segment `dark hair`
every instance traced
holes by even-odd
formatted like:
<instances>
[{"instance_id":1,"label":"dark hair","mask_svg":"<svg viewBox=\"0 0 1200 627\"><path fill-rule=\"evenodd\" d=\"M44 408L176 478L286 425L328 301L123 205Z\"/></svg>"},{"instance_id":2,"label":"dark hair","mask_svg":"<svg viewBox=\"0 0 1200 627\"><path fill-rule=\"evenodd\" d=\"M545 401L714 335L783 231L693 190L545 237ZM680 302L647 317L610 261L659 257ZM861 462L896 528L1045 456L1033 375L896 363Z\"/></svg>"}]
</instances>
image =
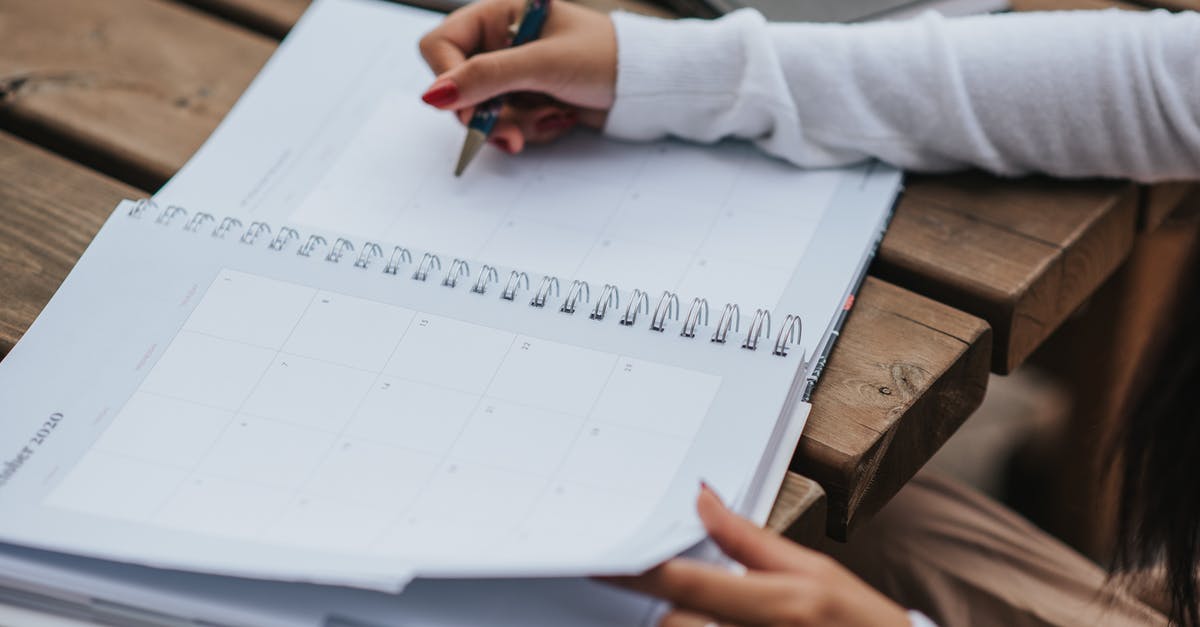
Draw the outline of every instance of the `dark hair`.
<instances>
[{"instance_id":1,"label":"dark hair","mask_svg":"<svg viewBox=\"0 0 1200 627\"><path fill-rule=\"evenodd\" d=\"M1117 515L1117 535L1112 571L1128 575L1165 568L1171 622L1188 627L1200 627L1200 590L1197 579L1197 568L1200 563L1200 397L1200 285L1184 285L1171 332L1160 349L1161 360L1141 389L1116 444L1121 457L1120 498ZM1192 271L1182 274L1190 281L1197 281L1200 256L1193 255Z\"/></svg>"}]
</instances>

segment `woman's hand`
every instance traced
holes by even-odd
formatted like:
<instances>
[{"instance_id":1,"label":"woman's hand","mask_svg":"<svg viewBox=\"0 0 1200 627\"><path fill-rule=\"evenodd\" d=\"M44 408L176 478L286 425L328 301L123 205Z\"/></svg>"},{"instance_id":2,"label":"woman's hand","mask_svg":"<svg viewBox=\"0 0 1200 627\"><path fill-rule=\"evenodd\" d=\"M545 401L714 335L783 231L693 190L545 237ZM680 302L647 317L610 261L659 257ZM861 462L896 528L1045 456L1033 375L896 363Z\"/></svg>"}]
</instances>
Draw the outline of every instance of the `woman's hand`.
<instances>
[{"instance_id":1,"label":"woman's hand","mask_svg":"<svg viewBox=\"0 0 1200 627\"><path fill-rule=\"evenodd\" d=\"M491 134L492 142L511 153L519 152L527 142L544 142L556 139L578 123L601 129L613 101L616 76L616 43L613 25L605 14L565 2L553 2L539 39L514 48L508 48L510 26L519 20L524 6L523 0L481 0L452 12L440 25L422 38L419 49L438 77L422 97L425 102L440 109L455 111L466 124L474 106L498 94L517 92L505 108Z\"/></svg>"},{"instance_id":2,"label":"woman's hand","mask_svg":"<svg viewBox=\"0 0 1200 627\"><path fill-rule=\"evenodd\" d=\"M669 601L675 606L661 621L661 627L700 627L719 624L752 625L909 627L911 623L904 610L860 580L829 557L795 544L740 517L725 508L715 494L705 486L698 497L697 510L711 537L723 551L749 569L744 575L708 564L681 558L671 560L637 577L604 579L610 582Z\"/></svg>"}]
</instances>

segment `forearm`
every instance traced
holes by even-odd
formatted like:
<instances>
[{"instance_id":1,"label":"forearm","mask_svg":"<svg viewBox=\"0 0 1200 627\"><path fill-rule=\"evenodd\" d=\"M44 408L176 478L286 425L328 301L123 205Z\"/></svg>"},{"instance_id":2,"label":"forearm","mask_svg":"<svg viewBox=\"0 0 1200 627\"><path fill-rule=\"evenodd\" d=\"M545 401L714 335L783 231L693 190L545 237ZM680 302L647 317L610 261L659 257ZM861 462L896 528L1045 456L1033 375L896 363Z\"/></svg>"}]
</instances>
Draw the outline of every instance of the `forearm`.
<instances>
[{"instance_id":1,"label":"forearm","mask_svg":"<svg viewBox=\"0 0 1200 627\"><path fill-rule=\"evenodd\" d=\"M1023 14L947 20L931 14L914 21L859 25L767 24L755 12L740 12L717 22L670 23L625 15L614 16L619 54L616 98L606 131L617 136L640 140L670 134L700 142L733 136L756 140L766 151L807 167L842 165L874 157L914 170L948 170L975 166L1006 175L1038 171L1060 176L1112 176L1151 180L1200 177L1200 64L1195 60L1200 34L1200 16L1111 12Z\"/></svg>"}]
</instances>

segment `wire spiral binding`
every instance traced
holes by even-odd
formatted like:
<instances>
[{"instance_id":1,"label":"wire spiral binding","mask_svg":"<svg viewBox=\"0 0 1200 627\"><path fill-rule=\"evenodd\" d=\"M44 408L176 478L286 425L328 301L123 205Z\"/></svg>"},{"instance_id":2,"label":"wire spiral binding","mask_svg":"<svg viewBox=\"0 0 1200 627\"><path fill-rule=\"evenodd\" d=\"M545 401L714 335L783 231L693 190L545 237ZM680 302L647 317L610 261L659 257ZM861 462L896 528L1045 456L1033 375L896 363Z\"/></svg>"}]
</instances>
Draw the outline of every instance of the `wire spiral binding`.
<instances>
[{"instance_id":1,"label":"wire spiral binding","mask_svg":"<svg viewBox=\"0 0 1200 627\"><path fill-rule=\"evenodd\" d=\"M478 277L471 289L471 293L481 294L485 294L487 283L498 283L498 271L492 266L484 264L482 267Z\"/></svg>"},{"instance_id":2,"label":"wire spiral binding","mask_svg":"<svg viewBox=\"0 0 1200 627\"><path fill-rule=\"evenodd\" d=\"M585 302L590 301L590 291L588 283L584 281L574 280L560 309L561 312L571 314L575 312L577 302L581 294Z\"/></svg>"},{"instance_id":3,"label":"wire spiral binding","mask_svg":"<svg viewBox=\"0 0 1200 627\"><path fill-rule=\"evenodd\" d=\"M299 233L294 229L287 227L282 227L279 231L275 238L271 242L267 247L272 250L280 251L291 241L299 238Z\"/></svg>"},{"instance_id":4,"label":"wire spiral binding","mask_svg":"<svg viewBox=\"0 0 1200 627\"><path fill-rule=\"evenodd\" d=\"M771 323L769 311L762 309L757 309L749 327L745 340L741 347L750 350L756 350L759 339L763 332L765 323L765 333L769 337Z\"/></svg>"},{"instance_id":5,"label":"wire spiral binding","mask_svg":"<svg viewBox=\"0 0 1200 627\"><path fill-rule=\"evenodd\" d=\"M735 333L740 331L740 312L739 307L735 304L727 304L724 309L719 319L714 333L710 342L719 343L725 343L731 324Z\"/></svg>"},{"instance_id":6,"label":"wire spiral binding","mask_svg":"<svg viewBox=\"0 0 1200 627\"><path fill-rule=\"evenodd\" d=\"M516 291L523 282L524 289L528 290L530 285L528 275L524 272L512 271L504 289L501 294L501 298L505 300L511 301L515 300Z\"/></svg>"},{"instance_id":7,"label":"wire spiral binding","mask_svg":"<svg viewBox=\"0 0 1200 627\"><path fill-rule=\"evenodd\" d=\"M543 280L533 298L530 302L531 306L540 308L545 306L550 290L553 289L556 297L559 293L559 285L556 277L546 276Z\"/></svg>"},{"instance_id":8,"label":"wire spiral binding","mask_svg":"<svg viewBox=\"0 0 1200 627\"><path fill-rule=\"evenodd\" d=\"M707 325L708 321L709 311L707 300L703 298L694 298L686 317L680 335L689 338L695 337L695 328L702 318L703 320L702 324Z\"/></svg>"},{"instance_id":9,"label":"wire spiral binding","mask_svg":"<svg viewBox=\"0 0 1200 627\"><path fill-rule=\"evenodd\" d=\"M240 239L241 243L253 245L257 238L265 234L269 236L271 232L270 228L266 223L256 221L251 223L250 227L244 232Z\"/></svg>"},{"instance_id":10,"label":"wire spiral binding","mask_svg":"<svg viewBox=\"0 0 1200 627\"><path fill-rule=\"evenodd\" d=\"M431 269L436 269L440 271L441 267L440 258L436 255L429 253L425 253L412 278L419 281L426 281L428 273Z\"/></svg>"},{"instance_id":11,"label":"wire spiral binding","mask_svg":"<svg viewBox=\"0 0 1200 627\"><path fill-rule=\"evenodd\" d=\"M240 220L230 217L225 217L214 230L212 233L212 237L219 239L223 239L231 231L236 228L241 228L242 224Z\"/></svg>"},{"instance_id":12,"label":"wire spiral binding","mask_svg":"<svg viewBox=\"0 0 1200 627\"><path fill-rule=\"evenodd\" d=\"M442 285L451 288L456 287L459 276L470 276L470 269L468 263L459 259L453 259L449 270L442 281Z\"/></svg>"},{"instance_id":13,"label":"wire spiral binding","mask_svg":"<svg viewBox=\"0 0 1200 627\"><path fill-rule=\"evenodd\" d=\"M355 253L355 244L346 238L337 237L331 247L322 235L310 234L305 240L296 229L284 226L274 232L267 222L253 220L237 238L240 243L251 246L269 238L266 248L279 253L297 241L296 255L310 258L323 251L325 262L339 263L344 256ZM215 223L209 234L216 239L226 239L229 234L242 229L243 223L235 217L225 217L218 221L214 215L202 211L191 214L183 207L170 205L161 210L153 200L143 199L135 202L127 214L136 220L153 214L155 224L168 226L187 217L182 230L199 234ZM649 293L634 288L618 321L621 326L634 326L640 314L650 315L648 329L664 333L671 320L680 320L681 308L677 293L664 290L651 314ZM803 324L799 316L789 314L784 319L775 338L771 354L786 358L790 347L801 344ZM709 324L709 302L698 296L692 300L682 321L679 336L694 339L698 328ZM771 315L769 309L756 309L740 347L755 351L761 340L771 335ZM730 333L740 333L740 310L737 304L724 305L709 341L720 344L726 343ZM620 310L621 300L618 285L605 284L588 315L589 319L603 321L610 310ZM558 309L561 313L574 314L579 307L590 301L590 286L586 281L573 280ZM529 302L530 307L544 308L551 299L560 296L560 282L556 276L544 275ZM530 290L531 284L528 273L512 270L500 291L499 298L506 301L515 301L520 290ZM468 290L472 293L484 295L491 284L499 285L499 271L495 266L483 264ZM413 256L407 248L395 245L381 270L382 275L399 275L402 265L413 263ZM450 265L440 284L453 289L464 279L470 280L473 274L467 261L455 258ZM353 264L354 268L369 269L375 261L384 259L383 245L376 242L364 242ZM437 254L424 253L411 276L413 280L426 281L430 272L441 271L442 263Z\"/></svg>"},{"instance_id":14,"label":"wire spiral binding","mask_svg":"<svg viewBox=\"0 0 1200 627\"><path fill-rule=\"evenodd\" d=\"M779 356L787 356L787 351L788 342L790 339L794 343L799 343L802 330L802 325L800 317L788 314L785 318L778 335L773 349L772 354Z\"/></svg>"},{"instance_id":15,"label":"wire spiral binding","mask_svg":"<svg viewBox=\"0 0 1200 627\"><path fill-rule=\"evenodd\" d=\"M400 246L395 246L392 254L383 271L386 274L397 275L401 263L411 263L412 259L411 255L407 249Z\"/></svg>"},{"instance_id":16,"label":"wire spiral binding","mask_svg":"<svg viewBox=\"0 0 1200 627\"><path fill-rule=\"evenodd\" d=\"M679 301L676 294L668 291L664 291L655 310L650 323L650 330L659 332L663 332L666 327L667 318L673 314L673 318L677 320L679 317Z\"/></svg>"},{"instance_id":17,"label":"wire spiral binding","mask_svg":"<svg viewBox=\"0 0 1200 627\"><path fill-rule=\"evenodd\" d=\"M379 244L371 242L367 242L363 247L358 257L354 263L354 266L361 269L367 269L372 259L382 257L382 249Z\"/></svg>"},{"instance_id":18,"label":"wire spiral binding","mask_svg":"<svg viewBox=\"0 0 1200 627\"><path fill-rule=\"evenodd\" d=\"M322 237L318 235L310 235L306 243L297 250L297 255L301 256L308 257L320 247L326 245L326 240Z\"/></svg>"},{"instance_id":19,"label":"wire spiral binding","mask_svg":"<svg viewBox=\"0 0 1200 627\"><path fill-rule=\"evenodd\" d=\"M639 289L635 289L623 315L619 321L620 325L631 326L635 324L639 310L649 315L649 301L647 293Z\"/></svg>"},{"instance_id":20,"label":"wire spiral binding","mask_svg":"<svg viewBox=\"0 0 1200 627\"><path fill-rule=\"evenodd\" d=\"M215 221L215 218L210 214L202 212L198 212L184 225L184 230L190 232L197 232L208 222Z\"/></svg>"},{"instance_id":21,"label":"wire spiral binding","mask_svg":"<svg viewBox=\"0 0 1200 627\"><path fill-rule=\"evenodd\" d=\"M605 284L595 306L588 317L593 320L603 320L609 306L619 308L620 302L618 288L610 284Z\"/></svg>"}]
</instances>

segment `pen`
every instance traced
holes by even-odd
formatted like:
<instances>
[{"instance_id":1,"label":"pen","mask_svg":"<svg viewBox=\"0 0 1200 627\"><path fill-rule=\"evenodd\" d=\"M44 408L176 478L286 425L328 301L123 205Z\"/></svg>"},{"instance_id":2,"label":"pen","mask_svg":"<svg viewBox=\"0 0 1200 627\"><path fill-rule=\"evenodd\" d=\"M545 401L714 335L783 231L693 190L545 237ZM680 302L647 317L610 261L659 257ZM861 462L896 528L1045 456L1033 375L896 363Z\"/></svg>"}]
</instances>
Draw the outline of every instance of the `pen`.
<instances>
[{"instance_id":1,"label":"pen","mask_svg":"<svg viewBox=\"0 0 1200 627\"><path fill-rule=\"evenodd\" d=\"M843 308L838 313L833 323L832 328L824 344L820 347L817 360L811 373L806 382L806 386L802 396L803 402L809 402L816 385L834 345L853 306L856 296L852 292L844 302Z\"/></svg>"},{"instance_id":2,"label":"pen","mask_svg":"<svg viewBox=\"0 0 1200 627\"><path fill-rule=\"evenodd\" d=\"M468 132L455 169L455 176L460 176L467 166L471 162L487 139L495 124L505 101L505 95L498 95L477 106L468 125ZM539 35L548 13L550 0L527 0L521 18L514 26L510 47L514 47L536 39Z\"/></svg>"}]
</instances>

